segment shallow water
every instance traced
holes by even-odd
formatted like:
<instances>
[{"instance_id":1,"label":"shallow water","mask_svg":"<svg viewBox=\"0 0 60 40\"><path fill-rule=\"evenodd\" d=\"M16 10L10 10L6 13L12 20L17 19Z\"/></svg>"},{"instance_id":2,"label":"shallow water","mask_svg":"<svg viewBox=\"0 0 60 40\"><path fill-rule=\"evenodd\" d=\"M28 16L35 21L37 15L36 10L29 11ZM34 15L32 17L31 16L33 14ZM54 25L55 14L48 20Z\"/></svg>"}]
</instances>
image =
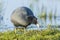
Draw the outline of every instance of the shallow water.
<instances>
[{"instance_id":1,"label":"shallow water","mask_svg":"<svg viewBox=\"0 0 60 40\"><path fill-rule=\"evenodd\" d=\"M4 31L4 30L13 30L14 28L13 24L11 23L10 16L13 10L18 7L20 7L20 6L25 6L31 8L35 16L38 18L38 21L41 27L40 27L41 29L43 28L44 30L47 27L48 24L52 24L52 25L60 25L60 1L59 0L53 0L53 1L52 0L49 0L49 1L48 0L45 1L45 0L43 1L43 0L38 0L37 2L36 1L33 1L31 0L31 1L27 0L25 1L25 0L24 1L23 0L21 1L21 0L10 0L8 1L8 0L6 0L6 2L4 4L3 8L6 8L2 11L1 15L2 17L0 17L0 23L2 23L0 27L0 31ZM46 18L46 21L37 17L40 12L40 16L42 11L42 10L46 11L46 14L47 14L47 18ZM49 16L48 17L49 13L52 10L53 13L52 13L53 17L52 17L52 21L49 19ZM37 27L32 25L33 27L30 26L30 28L27 29L37 29ZM54 14L56 9L57 16L56 16L56 19L54 19ZM30 7L31 4L33 5ZM2 25L2 24L4 24ZM4 0L3 0L4 1ZM13 3L13 4L12 4ZM32 8L31 7L32 7ZM43 8L42 8L43 7Z\"/></svg>"}]
</instances>

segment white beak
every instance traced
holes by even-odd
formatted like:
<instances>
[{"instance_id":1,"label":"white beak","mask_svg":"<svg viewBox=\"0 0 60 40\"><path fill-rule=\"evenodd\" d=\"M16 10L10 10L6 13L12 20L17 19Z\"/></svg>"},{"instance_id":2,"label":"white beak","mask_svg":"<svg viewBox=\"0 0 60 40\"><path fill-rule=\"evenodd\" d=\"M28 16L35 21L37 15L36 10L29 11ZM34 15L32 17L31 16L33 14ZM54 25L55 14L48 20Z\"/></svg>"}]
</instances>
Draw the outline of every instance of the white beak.
<instances>
[{"instance_id":1,"label":"white beak","mask_svg":"<svg viewBox=\"0 0 60 40\"><path fill-rule=\"evenodd\" d=\"M37 22L36 26L39 28L39 24Z\"/></svg>"}]
</instances>

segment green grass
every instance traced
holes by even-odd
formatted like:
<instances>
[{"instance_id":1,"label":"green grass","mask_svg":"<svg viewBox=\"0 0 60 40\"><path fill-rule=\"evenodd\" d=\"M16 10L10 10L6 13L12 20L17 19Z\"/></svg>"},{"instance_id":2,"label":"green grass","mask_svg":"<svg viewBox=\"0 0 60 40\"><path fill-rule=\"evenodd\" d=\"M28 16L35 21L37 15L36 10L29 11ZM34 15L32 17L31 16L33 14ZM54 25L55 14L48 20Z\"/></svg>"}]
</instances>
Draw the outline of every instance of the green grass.
<instances>
[{"instance_id":1,"label":"green grass","mask_svg":"<svg viewBox=\"0 0 60 40\"><path fill-rule=\"evenodd\" d=\"M0 31L0 40L60 40L60 31L55 29L48 29L44 30L40 30L42 31L34 30L26 31L25 33L19 34L15 34L14 31L9 31L2 33Z\"/></svg>"}]
</instances>

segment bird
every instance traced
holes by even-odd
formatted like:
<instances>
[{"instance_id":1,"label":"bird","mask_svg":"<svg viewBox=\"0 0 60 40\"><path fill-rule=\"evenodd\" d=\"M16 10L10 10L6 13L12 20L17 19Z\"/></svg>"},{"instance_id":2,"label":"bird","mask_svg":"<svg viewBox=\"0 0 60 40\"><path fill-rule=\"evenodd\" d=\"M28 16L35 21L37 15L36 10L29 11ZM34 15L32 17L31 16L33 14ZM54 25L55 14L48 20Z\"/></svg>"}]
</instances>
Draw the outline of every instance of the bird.
<instances>
[{"instance_id":1,"label":"bird","mask_svg":"<svg viewBox=\"0 0 60 40\"><path fill-rule=\"evenodd\" d=\"M12 12L11 17L11 21L15 27L16 28L20 26L25 28L26 29L29 25L34 24L38 26L39 26L37 19L30 8L26 7L19 7L17 8Z\"/></svg>"}]
</instances>

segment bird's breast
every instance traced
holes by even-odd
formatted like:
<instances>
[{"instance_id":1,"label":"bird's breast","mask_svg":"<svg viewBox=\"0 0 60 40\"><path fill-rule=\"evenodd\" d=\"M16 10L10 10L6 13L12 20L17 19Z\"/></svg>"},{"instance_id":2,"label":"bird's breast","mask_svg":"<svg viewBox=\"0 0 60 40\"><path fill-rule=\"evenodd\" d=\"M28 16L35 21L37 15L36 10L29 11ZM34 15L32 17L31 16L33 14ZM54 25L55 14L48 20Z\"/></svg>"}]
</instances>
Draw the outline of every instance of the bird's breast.
<instances>
[{"instance_id":1,"label":"bird's breast","mask_svg":"<svg viewBox=\"0 0 60 40\"><path fill-rule=\"evenodd\" d=\"M15 25L17 23L21 25L25 25L23 26L28 25L28 20L27 22L26 14L20 13L14 13L12 16L12 21L14 21Z\"/></svg>"}]
</instances>

